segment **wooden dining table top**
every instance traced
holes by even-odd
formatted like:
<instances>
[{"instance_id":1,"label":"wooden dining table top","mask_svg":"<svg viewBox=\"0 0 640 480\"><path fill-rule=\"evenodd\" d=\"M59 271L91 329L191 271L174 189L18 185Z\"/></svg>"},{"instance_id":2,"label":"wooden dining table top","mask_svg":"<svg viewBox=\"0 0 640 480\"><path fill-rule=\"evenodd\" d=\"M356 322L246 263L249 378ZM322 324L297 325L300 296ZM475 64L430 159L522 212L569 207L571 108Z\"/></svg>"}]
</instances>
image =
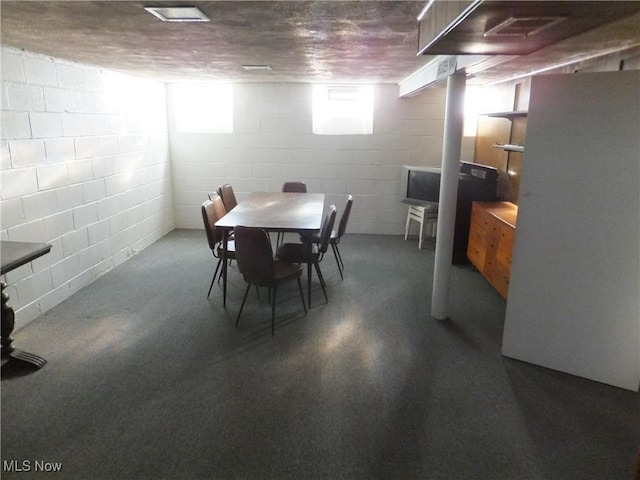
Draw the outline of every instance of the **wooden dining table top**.
<instances>
[{"instance_id":1,"label":"wooden dining table top","mask_svg":"<svg viewBox=\"0 0 640 480\"><path fill-rule=\"evenodd\" d=\"M321 227L324 208L325 195L316 193L262 192L253 192L223 217L215 223L216 228L231 229L238 225L261 228L268 231L297 232L318 231Z\"/></svg>"}]
</instances>

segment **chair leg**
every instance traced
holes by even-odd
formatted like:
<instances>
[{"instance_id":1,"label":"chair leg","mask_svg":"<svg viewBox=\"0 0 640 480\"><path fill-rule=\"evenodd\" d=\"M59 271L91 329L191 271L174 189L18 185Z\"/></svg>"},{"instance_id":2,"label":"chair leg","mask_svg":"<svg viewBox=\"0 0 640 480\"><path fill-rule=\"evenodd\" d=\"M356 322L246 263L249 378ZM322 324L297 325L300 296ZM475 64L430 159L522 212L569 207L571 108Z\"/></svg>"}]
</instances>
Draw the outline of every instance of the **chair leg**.
<instances>
[{"instance_id":1,"label":"chair leg","mask_svg":"<svg viewBox=\"0 0 640 480\"><path fill-rule=\"evenodd\" d=\"M411 219L411 207L409 207L409 210L407 216L405 228L405 233L404 240L406 241L408 238L409 231Z\"/></svg>"},{"instance_id":2,"label":"chair leg","mask_svg":"<svg viewBox=\"0 0 640 480\"><path fill-rule=\"evenodd\" d=\"M337 256L340 262L340 264L343 270L344 270L344 263L340 253L338 243L333 244L332 245L335 249L335 253L337 253Z\"/></svg>"},{"instance_id":3,"label":"chair leg","mask_svg":"<svg viewBox=\"0 0 640 480\"><path fill-rule=\"evenodd\" d=\"M217 275L220 268L222 259L220 258L217 263L217 264L211 283L208 291L207 298L209 298L211 291Z\"/></svg>"},{"instance_id":4,"label":"chair leg","mask_svg":"<svg viewBox=\"0 0 640 480\"><path fill-rule=\"evenodd\" d=\"M343 274L343 273L339 258L339 254L337 251L337 245L333 244L331 244L331 245L334 255L339 271L342 280L344 279Z\"/></svg>"},{"instance_id":5,"label":"chair leg","mask_svg":"<svg viewBox=\"0 0 640 480\"><path fill-rule=\"evenodd\" d=\"M236 329L237 328L242 311L248 295L251 285L251 283L248 283L247 286L243 300L239 311L237 317L235 324Z\"/></svg>"},{"instance_id":6,"label":"chair leg","mask_svg":"<svg viewBox=\"0 0 640 480\"><path fill-rule=\"evenodd\" d=\"M318 262L315 262L314 265L319 278L325 299L328 303L328 299L326 291L326 285Z\"/></svg>"},{"instance_id":7,"label":"chair leg","mask_svg":"<svg viewBox=\"0 0 640 480\"><path fill-rule=\"evenodd\" d=\"M307 314L307 310L304 298L304 295L301 281L299 276L297 279L297 281L301 298L305 315Z\"/></svg>"},{"instance_id":8,"label":"chair leg","mask_svg":"<svg viewBox=\"0 0 640 480\"><path fill-rule=\"evenodd\" d=\"M276 302L277 284L274 284L273 289L272 310L271 327L271 329L272 339L274 335L275 321L275 310Z\"/></svg>"},{"instance_id":9,"label":"chair leg","mask_svg":"<svg viewBox=\"0 0 640 480\"><path fill-rule=\"evenodd\" d=\"M307 264L307 277L308 299L308 303L310 309L311 307L311 281L312 269L312 265L309 261Z\"/></svg>"}]
</instances>

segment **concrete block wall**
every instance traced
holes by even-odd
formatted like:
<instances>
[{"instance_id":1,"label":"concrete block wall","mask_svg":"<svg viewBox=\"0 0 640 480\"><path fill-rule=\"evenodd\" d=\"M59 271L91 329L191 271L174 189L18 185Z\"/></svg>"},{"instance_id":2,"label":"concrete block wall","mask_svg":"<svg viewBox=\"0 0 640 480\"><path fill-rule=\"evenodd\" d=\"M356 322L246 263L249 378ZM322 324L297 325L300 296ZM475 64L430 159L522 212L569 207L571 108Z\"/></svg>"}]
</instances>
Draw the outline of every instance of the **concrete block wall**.
<instances>
[{"instance_id":1,"label":"concrete block wall","mask_svg":"<svg viewBox=\"0 0 640 480\"><path fill-rule=\"evenodd\" d=\"M89 66L80 65L2 47L1 96L0 235L3 240L46 242L52 245L51 253L6 275L11 305L16 312L16 323L19 328L158 239L174 227L166 109L165 84L146 81Z\"/></svg>"},{"instance_id":2,"label":"concrete block wall","mask_svg":"<svg viewBox=\"0 0 640 480\"><path fill-rule=\"evenodd\" d=\"M441 164L446 88L431 88L414 97L399 98L397 85L375 85L373 135L312 135L312 86L307 84L235 84L234 89L234 132L230 134L177 133L172 116L172 85L168 87L169 117L176 228L203 228L199 209L207 194L223 183L231 183L240 201L250 191L279 191L285 180L301 180L307 183L309 191L327 194L326 205L335 203L340 212L348 194L354 194L354 206L349 225L349 233L398 234L404 231L407 207L400 202L400 171L403 164L434 166ZM473 158L473 142L466 142L463 151L468 160Z\"/></svg>"}]
</instances>

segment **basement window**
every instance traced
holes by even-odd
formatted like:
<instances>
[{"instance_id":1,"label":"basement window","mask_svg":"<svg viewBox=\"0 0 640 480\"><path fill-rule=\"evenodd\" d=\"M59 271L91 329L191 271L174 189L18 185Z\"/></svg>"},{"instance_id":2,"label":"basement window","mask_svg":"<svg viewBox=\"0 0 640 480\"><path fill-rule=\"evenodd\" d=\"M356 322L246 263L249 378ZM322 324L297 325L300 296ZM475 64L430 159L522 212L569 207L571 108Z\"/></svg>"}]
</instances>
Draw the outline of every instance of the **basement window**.
<instances>
[{"instance_id":1,"label":"basement window","mask_svg":"<svg viewBox=\"0 0 640 480\"><path fill-rule=\"evenodd\" d=\"M331 85L315 85L313 91L313 134L326 135L373 134L373 103L374 93L372 85L343 86Z\"/></svg>"},{"instance_id":2,"label":"basement window","mask_svg":"<svg viewBox=\"0 0 640 480\"><path fill-rule=\"evenodd\" d=\"M231 84L180 84L173 87L173 102L176 131L180 133L233 133L233 89Z\"/></svg>"}]
</instances>

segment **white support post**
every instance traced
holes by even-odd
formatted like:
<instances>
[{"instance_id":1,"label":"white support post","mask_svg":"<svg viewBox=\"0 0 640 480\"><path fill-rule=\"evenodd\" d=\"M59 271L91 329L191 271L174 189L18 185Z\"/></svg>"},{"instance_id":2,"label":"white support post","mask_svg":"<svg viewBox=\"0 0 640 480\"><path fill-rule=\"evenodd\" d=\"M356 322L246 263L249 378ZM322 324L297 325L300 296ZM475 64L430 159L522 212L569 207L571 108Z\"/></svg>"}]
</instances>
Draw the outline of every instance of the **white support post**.
<instances>
[{"instance_id":1,"label":"white support post","mask_svg":"<svg viewBox=\"0 0 640 480\"><path fill-rule=\"evenodd\" d=\"M441 177L434 268L431 315L434 319L443 320L448 318L449 287L452 264L453 245L455 225L461 143L463 130L464 96L466 80L466 74L463 69L447 77L447 88Z\"/></svg>"}]
</instances>

